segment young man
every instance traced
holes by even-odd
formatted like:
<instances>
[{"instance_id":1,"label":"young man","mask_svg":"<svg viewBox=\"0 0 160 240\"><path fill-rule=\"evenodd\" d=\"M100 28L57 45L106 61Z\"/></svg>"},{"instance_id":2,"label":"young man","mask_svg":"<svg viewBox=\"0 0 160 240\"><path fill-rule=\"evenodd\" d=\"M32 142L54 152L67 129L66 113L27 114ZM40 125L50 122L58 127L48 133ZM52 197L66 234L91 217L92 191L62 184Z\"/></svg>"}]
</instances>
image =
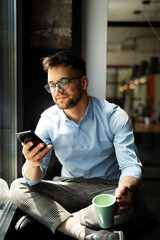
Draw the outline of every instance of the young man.
<instances>
[{"instance_id":1,"label":"young man","mask_svg":"<svg viewBox=\"0 0 160 240\"><path fill-rule=\"evenodd\" d=\"M114 222L114 229L119 229L125 225L130 224L136 211L135 206L137 192L141 179L141 163L137 156L132 128L128 116L119 106L112 104L105 100L88 96L87 92L88 80L86 73L86 64L80 57L69 51L65 50L43 59L43 65L44 69L48 74L48 82L45 87L51 94L55 105L48 109L42 114L40 119L36 128L36 134L48 145L43 151L39 151L44 144L40 144L32 150L29 150L33 143L23 144L23 151L26 161L23 167L23 175L24 179L18 179L13 182L10 191L10 198L16 205L31 216L51 229L53 233L57 230L80 240L86 239L94 239L98 240L109 239L117 240L124 239L122 231L101 230L91 204L93 197L101 193L108 193L115 194L117 201L117 210ZM52 148L62 165L62 176L51 181L46 181L42 180L46 173L50 158ZM135 194L133 199L131 193Z\"/></svg>"}]
</instances>

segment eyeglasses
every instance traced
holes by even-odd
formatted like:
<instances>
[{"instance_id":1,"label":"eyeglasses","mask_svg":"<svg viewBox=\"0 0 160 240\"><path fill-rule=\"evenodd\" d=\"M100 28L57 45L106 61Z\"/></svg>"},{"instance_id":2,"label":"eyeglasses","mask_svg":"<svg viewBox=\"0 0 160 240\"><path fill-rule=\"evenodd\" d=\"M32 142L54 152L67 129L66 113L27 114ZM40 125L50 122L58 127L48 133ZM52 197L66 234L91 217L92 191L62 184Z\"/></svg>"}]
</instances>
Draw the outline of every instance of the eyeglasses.
<instances>
[{"instance_id":1,"label":"eyeglasses","mask_svg":"<svg viewBox=\"0 0 160 240\"><path fill-rule=\"evenodd\" d=\"M46 90L50 93L54 93L56 91L56 87L58 84L58 87L62 90L64 90L68 88L69 86L70 81L76 79L80 78L84 75L68 79L66 78L61 79L61 80L56 83L48 83L44 86Z\"/></svg>"}]
</instances>

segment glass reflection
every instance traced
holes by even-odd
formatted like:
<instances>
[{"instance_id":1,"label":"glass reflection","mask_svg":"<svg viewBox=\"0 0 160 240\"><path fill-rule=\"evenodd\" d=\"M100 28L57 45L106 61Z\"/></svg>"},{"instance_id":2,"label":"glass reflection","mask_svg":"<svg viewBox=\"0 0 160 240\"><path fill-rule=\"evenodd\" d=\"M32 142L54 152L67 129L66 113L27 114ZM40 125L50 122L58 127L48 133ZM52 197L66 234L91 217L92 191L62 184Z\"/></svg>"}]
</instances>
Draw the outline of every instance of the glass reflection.
<instances>
[{"instance_id":1,"label":"glass reflection","mask_svg":"<svg viewBox=\"0 0 160 240\"><path fill-rule=\"evenodd\" d=\"M8 1L4 0L0 0L0 57L1 61L0 68L0 113L1 111L0 118L0 157L0 203L1 215L4 208L5 210L5 205L8 201L8 195L9 187L12 181L16 178L17 166L17 157L16 148L17 150L15 135L16 130L17 116L16 105L17 107L16 92L17 85L16 83L17 79L16 72L17 65L16 56L16 22L16 0L12 0Z\"/></svg>"},{"instance_id":2,"label":"glass reflection","mask_svg":"<svg viewBox=\"0 0 160 240\"><path fill-rule=\"evenodd\" d=\"M0 178L0 214L4 208L6 203L7 203L8 199L9 189L7 182Z\"/></svg>"}]
</instances>

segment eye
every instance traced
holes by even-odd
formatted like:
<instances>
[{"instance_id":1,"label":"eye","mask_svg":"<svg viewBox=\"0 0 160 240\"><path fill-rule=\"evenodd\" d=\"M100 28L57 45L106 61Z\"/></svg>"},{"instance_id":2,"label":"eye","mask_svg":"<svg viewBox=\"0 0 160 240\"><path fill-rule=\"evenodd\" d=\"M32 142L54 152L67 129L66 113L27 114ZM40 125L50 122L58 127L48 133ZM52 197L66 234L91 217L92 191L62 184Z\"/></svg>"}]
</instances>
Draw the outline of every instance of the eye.
<instances>
[{"instance_id":1,"label":"eye","mask_svg":"<svg viewBox=\"0 0 160 240\"><path fill-rule=\"evenodd\" d=\"M50 89L51 88L55 88L55 85L57 84L52 83L54 84L49 84Z\"/></svg>"},{"instance_id":2,"label":"eye","mask_svg":"<svg viewBox=\"0 0 160 240\"><path fill-rule=\"evenodd\" d=\"M64 86L68 85L68 79L64 79L60 81L59 80L59 84L62 86Z\"/></svg>"}]
</instances>

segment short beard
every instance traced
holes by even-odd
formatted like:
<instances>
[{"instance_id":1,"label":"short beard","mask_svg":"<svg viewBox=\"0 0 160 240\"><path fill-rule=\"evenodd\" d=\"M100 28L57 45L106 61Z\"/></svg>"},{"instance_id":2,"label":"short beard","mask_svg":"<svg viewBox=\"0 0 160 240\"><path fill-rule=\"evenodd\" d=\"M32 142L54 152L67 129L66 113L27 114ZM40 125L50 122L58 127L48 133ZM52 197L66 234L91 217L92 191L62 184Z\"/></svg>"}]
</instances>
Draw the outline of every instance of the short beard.
<instances>
[{"instance_id":1,"label":"short beard","mask_svg":"<svg viewBox=\"0 0 160 240\"><path fill-rule=\"evenodd\" d=\"M61 104L56 103L59 108L65 110L66 109L70 109L76 106L80 101L82 97L83 93L82 89L80 89L79 94L76 98L75 100L71 99L69 99L69 100L65 107L62 107Z\"/></svg>"}]
</instances>

